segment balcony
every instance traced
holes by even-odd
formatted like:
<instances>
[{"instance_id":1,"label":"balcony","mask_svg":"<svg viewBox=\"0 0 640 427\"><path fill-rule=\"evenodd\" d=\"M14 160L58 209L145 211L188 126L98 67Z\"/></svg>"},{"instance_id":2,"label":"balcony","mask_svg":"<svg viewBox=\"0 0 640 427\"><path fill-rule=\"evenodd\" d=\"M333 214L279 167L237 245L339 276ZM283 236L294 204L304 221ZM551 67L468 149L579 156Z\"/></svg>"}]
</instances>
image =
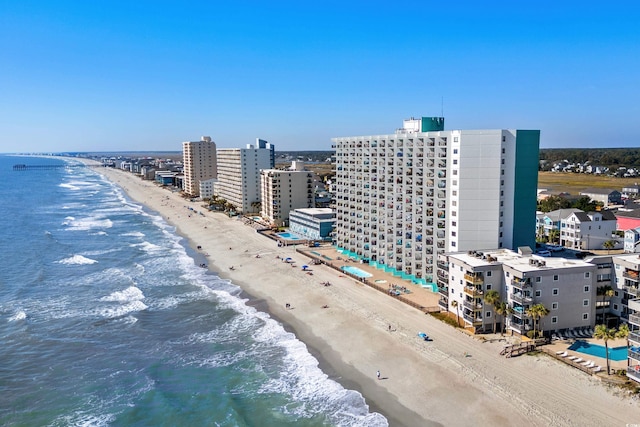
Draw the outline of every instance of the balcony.
<instances>
[{"instance_id":1,"label":"balcony","mask_svg":"<svg viewBox=\"0 0 640 427\"><path fill-rule=\"evenodd\" d=\"M464 279L468 282L472 284L481 284L484 282L482 274L464 274Z\"/></svg>"},{"instance_id":2,"label":"balcony","mask_svg":"<svg viewBox=\"0 0 640 427\"><path fill-rule=\"evenodd\" d=\"M636 332L630 332L628 338L628 340L636 345L639 345L640 347L640 333Z\"/></svg>"},{"instance_id":3,"label":"balcony","mask_svg":"<svg viewBox=\"0 0 640 427\"><path fill-rule=\"evenodd\" d=\"M438 301L438 306L445 311L448 311L448 299L442 298Z\"/></svg>"},{"instance_id":4,"label":"balcony","mask_svg":"<svg viewBox=\"0 0 640 427\"><path fill-rule=\"evenodd\" d=\"M629 323L633 324L637 326L640 326L640 315L634 314L630 314L629 317Z\"/></svg>"},{"instance_id":5,"label":"balcony","mask_svg":"<svg viewBox=\"0 0 640 427\"><path fill-rule=\"evenodd\" d=\"M464 320L470 323L475 324L481 324L483 320L482 321L482 317L476 317L475 313L468 313L464 312L463 315Z\"/></svg>"},{"instance_id":6,"label":"balcony","mask_svg":"<svg viewBox=\"0 0 640 427\"><path fill-rule=\"evenodd\" d=\"M630 282L625 280L625 282L622 287L624 291L634 296L635 298L640 297L640 289L636 286L632 286L629 284Z\"/></svg>"},{"instance_id":7,"label":"balcony","mask_svg":"<svg viewBox=\"0 0 640 427\"><path fill-rule=\"evenodd\" d=\"M483 292L481 288L472 286L465 286L464 291L464 293L468 295L473 297L481 295L483 295Z\"/></svg>"},{"instance_id":8,"label":"balcony","mask_svg":"<svg viewBox=\"0 0 640 427\"><path fill-rule=\"evenodd\" d=\"M627 270L623 272L623 277L634 281L637 282L639 281L639 275L637 271L629 270Z\"/></svg>"},{"instance_id":9,"label":"balcony","mask_svg":"<svg viewBox=\"0 0 640 427\"><path fill-rule=\"evenodd\" d=\"M471 301L465 300L463 303L463 307L468 309L472 311L481 311L483 307L481 303L477 303L476 301Z\"/></svg>"},{"instance_id":10,"label":"balcony","mask_svg":"<svg viewBox=\"0 0 640 427\"><path fill-rule=\"evenodd\" d=\"M532 302L532 297L528 295L521 293L514 293L511 295L511 299L519 304L530 303Z\"/></svg>"},{"instance_id":11,"label":"balcony","mask_svg":"<svg viewBox=\"0 0 640 427\"><path fill-rule=\"evenodd\" d=\"M511 285L519 289L522 289L531 287L531 283L529 279L524 279L516 278L511 281Z\"/></svg>"},{"instance_id":12,"label":"balcony","mask_svg":"<svg viewBox=\"0 0 640 427\"><path fill-rule=\"evenodd\" d=\"M439 286L438 289L438 291L440 294L445 296L448 297L449 290L448 287L444 286Z\"/></svg>"},{"instance_id":13,"label":"balcony","mask_svg":"<svg viewBox=\"0 0 640 427\"><path fill-rule=\"evenodd\" d=\"M627 367L627 377L637 382L640 382L640 369L637 365L635 366L631 366ZM637 372L636 368L638 368Z\"/></svg>"},{"instance_id":14,"label":"balcony","mask_svg":"<svg viewBox=\"0 0 640 427\"><path fill-rule=\"evenodd\" d=\"M640 362L640 351L636 351L635 351L630 348L628 350L628 357L638 361ZM637 346L636 349L637 350Z\"/></svg>"},{"instance_id":15,"label":"balcony","mask_svg":"<svg viewBox=\"0 0 640 427\"><path fill-rule=\"evenodd\" d=\"M511 322L510 326L509 327L515 331L520 334L526 334L526 332L532 329L530 325L526 324L519 324Z\"/></svg>"}]
</instances>

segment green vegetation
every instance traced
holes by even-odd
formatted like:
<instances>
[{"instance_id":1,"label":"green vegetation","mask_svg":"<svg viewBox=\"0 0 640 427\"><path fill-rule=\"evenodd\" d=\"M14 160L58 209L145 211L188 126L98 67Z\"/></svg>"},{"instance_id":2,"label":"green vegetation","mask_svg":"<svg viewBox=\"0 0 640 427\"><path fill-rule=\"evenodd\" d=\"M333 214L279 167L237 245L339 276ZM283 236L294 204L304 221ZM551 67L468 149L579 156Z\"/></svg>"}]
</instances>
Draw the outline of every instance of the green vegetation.
<instances>
[{"instance_id":1,"label":"green vegetation","mask_svg":"<svg viewBox=\"0 0 640 427\"><path fill-rule=\"evenodd\" d=\"M428 314L439 320L453 327L459 327L459 324L456 324L456 320L453 319L447 315L447 312L434 312Z\"/></svg>"},{"instance_id":2,"label":"green vegetation","mask_svg":"<svg viewBox=\"0 0 640 427\"><path fill-rule=\"evenodd\" d=\"M545 199L539 201L537 208L540 211L545 212L549 212L560 209L575 208L579 209L585 212L591 212L596 210L603 205L601 203L593 201L587 196L582 196L574 200L573 201L567 198L558 196L550 196Z\"/></svg>"},{"instance_id":3,"label":"green vegetation","mask_svg":"<svg viewBox=\"0 0 640 427\"><path fill-rule=\"evenodd\" d=\"M640 167L640 149L636 148L624 148L590 149L579 148L571 149L562 148L560 149L540 149L540 160L550 164L566 160L570 163L584 163L588 161L593 165L603 166L615 169L619 167L634 168Z\"/></svg>"}]
</instances>

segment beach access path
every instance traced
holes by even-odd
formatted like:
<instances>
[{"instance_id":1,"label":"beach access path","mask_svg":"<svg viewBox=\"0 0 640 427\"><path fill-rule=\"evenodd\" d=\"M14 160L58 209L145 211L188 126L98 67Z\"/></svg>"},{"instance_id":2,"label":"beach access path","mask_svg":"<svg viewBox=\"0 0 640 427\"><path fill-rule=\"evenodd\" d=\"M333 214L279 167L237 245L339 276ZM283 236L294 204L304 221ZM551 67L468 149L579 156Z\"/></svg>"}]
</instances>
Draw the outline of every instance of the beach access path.
<instances>
[{"instance_id":1,"label":"beach access path","mask_svg":"<svg viewBox=\"0 0 640 427\"><path fill-rule=\"evenodd\" d=\"M242 222L220 213L208 212L199 203L186 201L178 194L159 187L128 172L106 168L95 169L124 189L130 198L157 212L187 240L192 248L207 257L207 266L222 277L230 279L252 297L247 303L267 311L296 334L319 360L321 368L344 386L362 393L373 410L385 415L392 426L466 426L470 424L500 426L524 425L531 426L622 426L640 422L640 408L637 401L585 374L543 354L529 355L508 359L498 355L504 343L482 342L414 308L339 273L327 266L313 266L313 276L298 268L310 261L292 247L281 247ZM426 332L434 341L426 342L416 336L419 331ZM375 379L378 369L382 380ZM282 262L289 257L293 263ZM328 280L332 286L322 286Z\"/></svg>"}]
</instances>

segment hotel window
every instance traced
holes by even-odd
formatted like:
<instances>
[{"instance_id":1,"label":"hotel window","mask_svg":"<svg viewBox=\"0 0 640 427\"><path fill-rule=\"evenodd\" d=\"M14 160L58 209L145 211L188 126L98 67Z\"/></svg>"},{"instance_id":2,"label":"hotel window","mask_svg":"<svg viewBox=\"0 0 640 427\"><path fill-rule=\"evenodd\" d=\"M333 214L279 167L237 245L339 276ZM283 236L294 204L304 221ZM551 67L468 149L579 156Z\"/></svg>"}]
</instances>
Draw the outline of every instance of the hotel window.
<instances>
[{"instance_id":1,"label":"hotel window","mask_svg":"<svg viewBox=\"0 0 640 427\"><path fill-rule=\"evenodd\" d=\"M552 291L553 296L554 295L558 295L559 294L559 290L558 288L554 288Z\"/></svg>"},{"instance_id":2,"label":"hotel window","mask_svg":"<svg viewBox=\"0 0 640 427\"><path fill-rule=\"evenodd\" d=\"M585 320L588 320L589 316L588 317L588 313L584 313L582 317L584 321Z\"/></svg>"},{"instance_id":3,"label":"hotel window","mask_svg":"<svg viewBox=\"0 0 640 427\"><path fill-rule=\"evenodd\" d=\"M584 292L589 292L590 288L589 286L584 286Z\"/></svg>"},{"instance_id":4,"label":"hotel window","mask_svg":"<svg viewBox=\"0 0 640 427\"><path fill-rule=\"evenodd\" d=\"M453 175L456 176L458 175L458 170L453 170Z\"/></svg>"},{"instance_id":5,"label":"hotel window","mask_svg":"<svg viewBox=\"0 0 640 427\"><path fill-rule=\"evenodd\" d=\"M456 159L454 159L453 162L454 165L457 165L458 164L458 160Z\"/></svg>"},{"instance_id":6,"label":"hotel window","mask_svg":"<svg viewBox=\"0 0 640 427\"><path fill-rule=\"evenodd\" d=\"M589 301L590 300L586 299L584 300L583 301L583 306L587 306L589 305Z\"/></svg>"},{"instance_id":7,"label":"hotel window","mask_svg":"<svg viewBox=\"0 0 640 427\"><path fill-rule=\"evenodd\" d=\"M552 308L553 310L557 310L558 308L558 304L557 302L553 302L552 304Z\"/></svg>"},{"instance_id":8,"label":"hotel window","mask_svg":"<svg viewBox=\"0 0 640 427\"><path fill-rule=\"evenodd\" d=\"M554 324L556 324L558 320L557 316L553 316L551 319L551 323Z\"/></svg>"},{"instance_id":9,"label":"hotel window","mask_svg":"<svg viewBox=\"0 0 640 427\"><path fill-rule=\"evenodd\" d=\"M454 149L453 150L453 154L458 154L458 149L456 148Z\"/></svg>"},{"instance_id":10,"label":"hotel window","mask_svg":"<svg viewBox=\"0 0 640 427\"><path fill-rule=\"evenodd\" d=\"M539 283L541 282L541 276L539 276L535 278L535 280L538 284Z\"/></svg>"},{"instance_id":11,"label":"hotel window","mask_svg":"<svg viewBox=\"0 0 640 427\"><path fill-rule=\"evenodd\" d=\"M458 137L454 137L454 142L458 142Z\"/></svg>"},{"instance_id":12,"label":"hotel window","mask_svg":"<svg viewBox=\"0 0 640 427\"><path fill-rule=\"evenodd\" d=\"M505 164L505 159L501 159L501 164Z\"/></svg>"},{"instance_id":13,"label":"hotel window","mask_svg":"<svg viewBox=\"0 0 640 427\"><path fill-rule=\"evenodd\" d=\"M490 318L491 317L491 313L492 312L488 311L485 313L485 317L487 318Z\"/></svg>"},{"instance_id":14,"label":"hotel window","mask_svg":"<svg viewBox=\"0 0 640 427\"><path fill-rule=\"evenodd\" d=\"M541 290L536 290L535 292L535 296L537 297L541 297Z\"/></svg>"},{"instance_id":15,"label":"hotel window","mask_svg":"<svg viewBox=\"0 0 640 427\"><path fill-rule=\"evenodd\" d=\"M585 278L589 278L590 276L590 272L585 272L584 276Z\"/></svg>"},{"instance_id":16,"label":"hotel window","mask_svg":"<svg viewBox=\"0 0 640 427\"><path fill-rule=\"evenodd\" d=\"M553 278L554 281L558 281L559 279L559 275L554 275Z\"/></svg>"},{"instance_id":17,"label":"hotel window","mask_svg":"<svg viewBox=\"0 0 640 427\"><path fill-rule=\"evenodd\" d=\"M487 277L491 277L492 276L492 272L491 271L487 271L486 274ZM491 285L487 285L489 286L488 288L489 290Z\"/></svg>"},{"instance_id":18,"label":"hotel window","mask_svg":"<svg viewBox=\"0 0 640 427\"><path fill-rule=\"evenodd\" d=\"M618 304L613 304L613 309L616 311L618 311Z\"/></svg>"},{"instance_id":19,"label":"hotel window","mask_svg":"<svg viewBox=\"0 0 640 427\"><path fill-rule=\"evenodd\" d=\"M486 290L491 290L492 286L492 284L487 284L486 286Z\"/></svg>"}]
</instances>

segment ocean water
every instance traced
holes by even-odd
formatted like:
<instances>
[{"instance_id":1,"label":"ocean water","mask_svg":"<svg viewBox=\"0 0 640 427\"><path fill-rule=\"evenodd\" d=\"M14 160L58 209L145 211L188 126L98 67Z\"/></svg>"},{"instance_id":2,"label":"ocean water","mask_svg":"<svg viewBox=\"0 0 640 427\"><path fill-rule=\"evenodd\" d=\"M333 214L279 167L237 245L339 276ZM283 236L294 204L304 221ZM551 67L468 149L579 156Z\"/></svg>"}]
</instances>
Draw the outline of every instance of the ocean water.
<instances>
[{"instance_id":1,"label":"ocean water","mask_svg":"<svg viewBox=\"0 0 640 427\"><path fill-rule=\"evenodd\" d=\"M345 388L322 372L304 344L269 316L249 306L237 286L199 267L173 228L159 216L126 198L122 191L88 167L66 167L44 170L13 171L13 164L65 164L62 159L0 156L0 213L3 248L0 274L0 426L387 426L384 416L370 411L361 393Z\"/></svg>"}]
</instances>

